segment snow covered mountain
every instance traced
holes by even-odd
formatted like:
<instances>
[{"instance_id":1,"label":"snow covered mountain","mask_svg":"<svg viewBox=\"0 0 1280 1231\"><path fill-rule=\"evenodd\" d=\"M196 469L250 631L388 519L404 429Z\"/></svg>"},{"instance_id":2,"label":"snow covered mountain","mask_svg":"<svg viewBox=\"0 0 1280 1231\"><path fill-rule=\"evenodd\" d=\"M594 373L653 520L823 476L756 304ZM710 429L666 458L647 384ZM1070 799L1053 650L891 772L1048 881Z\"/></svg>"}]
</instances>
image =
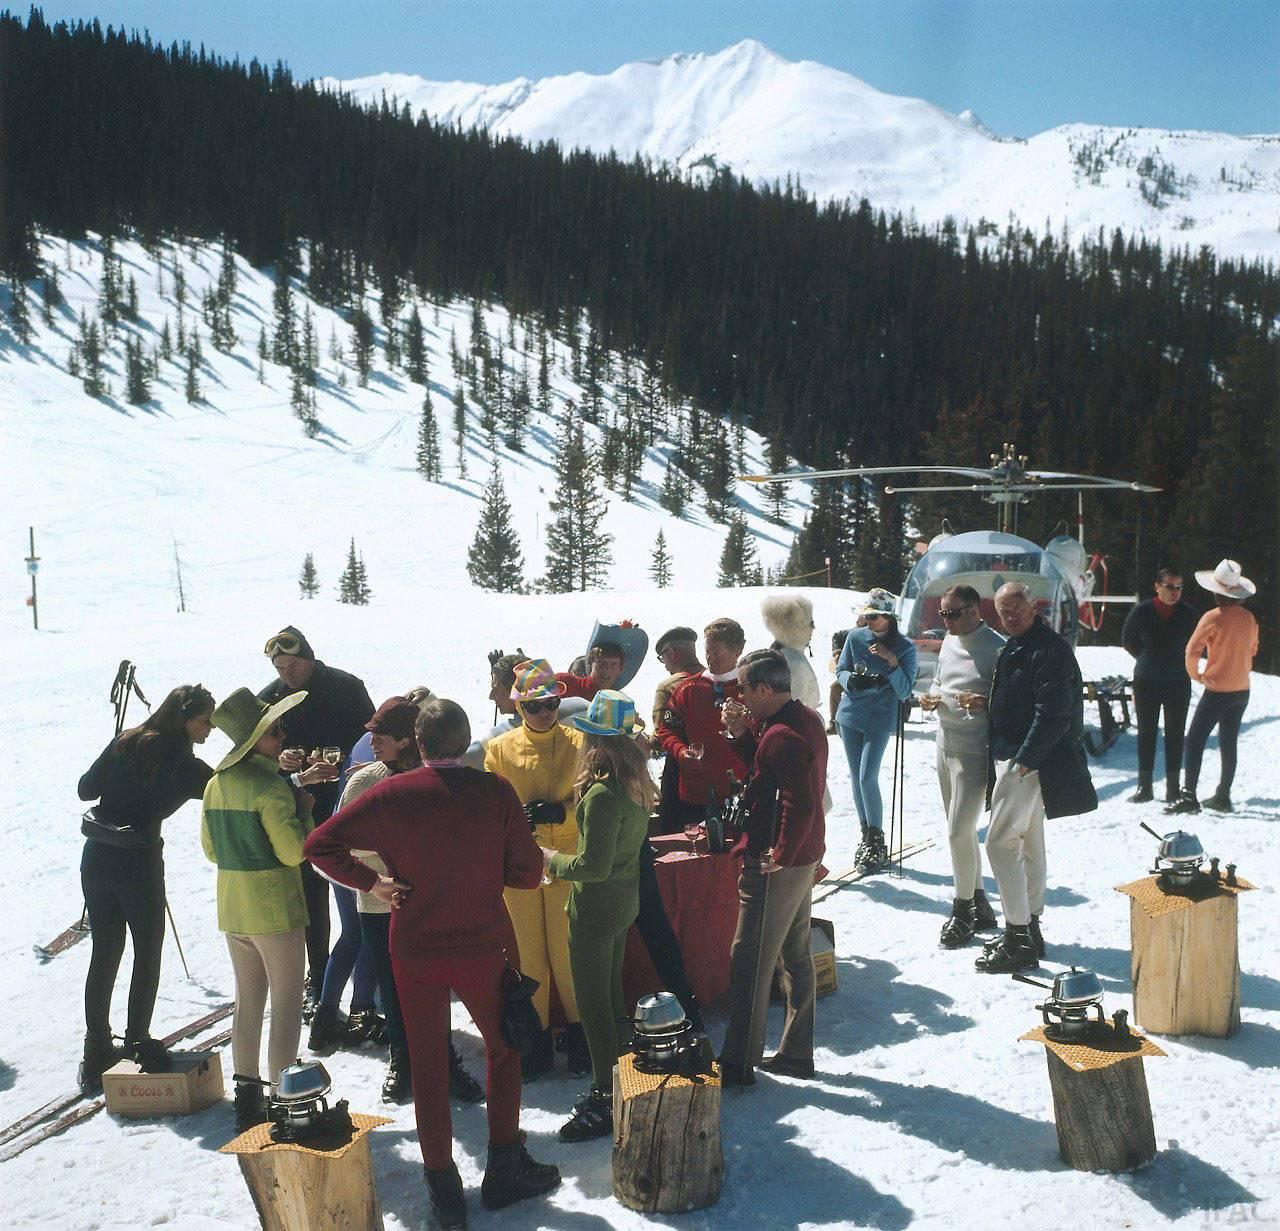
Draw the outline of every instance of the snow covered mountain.
<instances>
[{"instance_id":1,"label":"snow covered mountain","mask_svg":"<svg viewBox=\"0 0 1280 1231\"><path fill-rule=\"evenodd\" d=\"M502 135L665 163L699 176L725 167L758 183L796 181L819 200L868 198L875 207L913 215L926 226L953 217L958 223L1007 225L1011 218L1039 233L1045 227L1075 236L1118 227L1178 248L1208 245L1224 256L1280 258L1280 134L1251 136L1068 124L1023 140L996 137L970 110L956 116L923 100L888 95L847 74L811 61L789 62L751 39L714 54L685 54L627 64L604 76L575 73L533 81L524 78L498 85L434 81L397 73L320 84L366 100L394 99L445 124L484 127Z\"/></svg>"}]
</instances>

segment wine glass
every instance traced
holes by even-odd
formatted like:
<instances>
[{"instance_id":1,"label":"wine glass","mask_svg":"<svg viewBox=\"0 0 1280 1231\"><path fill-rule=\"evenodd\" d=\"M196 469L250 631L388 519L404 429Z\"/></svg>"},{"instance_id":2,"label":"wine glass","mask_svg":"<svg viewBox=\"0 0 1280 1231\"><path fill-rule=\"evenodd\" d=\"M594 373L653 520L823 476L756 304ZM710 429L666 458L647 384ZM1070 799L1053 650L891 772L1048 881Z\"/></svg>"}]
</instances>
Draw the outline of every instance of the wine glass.
<instances>
[{"instance_id":1,"label":"wine glass","mask_svg":"<svg viewBox=\"0 0 1280 1231\"><path fill-rule=\"evenodd\" d=\"M341 748L337 746L325 746L322 750L322 756L323 760L334 767L338 766L342 758Z\"/></svg>"},{"instance_id":2,"label":"wine glass","mask_svg":"<svg viewBox=\"0 0 1280 1231\"><path fill-rule=\"evenodd\" d=\"M700 822L695 820L686 822L683 827L684 833L690 844L690 851L693 855L697 853L697 841L700 834Z\"/></svg>"},{"instance_id":3,"label":"wine glass","mask_svg":"<svg viewBox=\"0 0 1280 1231\"><path fill-rule=\"evenodd\" d=\"M761 854L759 864L759 871L763 874L768 874L780 870L782 865L778 864L775 859L773 846L764 850Z\"/></svg>"},{"instance_id":4,"label":"wine glass","mask_svg":"<svg viewBox=\"0 0 1280 1231\"><path fill-rule=\"evenodd\" d=\"M956 699L962 710L964 720L973 721L972 709L979 699L977 694L966 692L956 694Z\"/></svg>"},{"instance_id":5,"label":"wine glass","mask_svg":"<svg viewBox=\"0 0 1280 1231\"><path fill-rule=\"evenodd\" d=\"M687 745L686 751L689 759L699 761L702 759L705 753L705 746L701 743L692 743Z\"/></svg>"}]
</instances>

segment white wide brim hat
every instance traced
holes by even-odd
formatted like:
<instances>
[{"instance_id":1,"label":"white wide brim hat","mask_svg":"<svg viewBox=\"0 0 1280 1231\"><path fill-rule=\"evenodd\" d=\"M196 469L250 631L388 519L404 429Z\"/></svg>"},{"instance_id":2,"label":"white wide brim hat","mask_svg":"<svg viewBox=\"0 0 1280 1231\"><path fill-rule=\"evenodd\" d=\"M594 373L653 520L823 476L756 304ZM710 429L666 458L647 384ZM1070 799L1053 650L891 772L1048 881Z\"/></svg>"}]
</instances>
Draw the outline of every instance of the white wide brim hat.
<instances>
[{"instance_id":1,"label":"white wide brim hat","mask_svg":"<svg viewBox=\"0 0 1280 1231\"><path fill-rule=\"evenodd\" d=\"M1196 581L1203 589L1235 599L1243 599L1253 596L1256 592L1256 587L1253 581L1243 575L1241 566L1236 560L1224 559L1212 570L1200 570L1195 572Z\"/></svg>"}]
</instances>

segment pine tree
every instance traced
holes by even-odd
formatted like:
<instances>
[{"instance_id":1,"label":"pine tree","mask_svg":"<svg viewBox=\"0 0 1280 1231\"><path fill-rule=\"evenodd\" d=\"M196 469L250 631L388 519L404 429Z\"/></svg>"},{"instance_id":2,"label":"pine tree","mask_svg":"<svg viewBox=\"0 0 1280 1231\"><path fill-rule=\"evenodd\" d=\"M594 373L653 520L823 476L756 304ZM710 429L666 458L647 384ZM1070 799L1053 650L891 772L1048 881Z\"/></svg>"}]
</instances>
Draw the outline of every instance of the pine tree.
<instances>
[{"instance_id":1,"label":"pine tree","mask_svg":"<svg viewBox=\"0 0 1280 1231\"><path fill-rule=\"evenodd\" d=\"M135 276L130 273L124 302L122 306L122 316L131 322L137 322L139 318L139 295Z\"/></svg>"},{"instance_id":2,"label":"pine tree","mask_svg":"<svg viewBox=\"0 0 1280 1231\"><path fill-rule=\"evenodd\" d=\"M537 382L537 411L542 414L549 414L552 406L550 381L550 362L547 336L545 330L539 330L539 364Z\"/></svg>"},{"instance_id":3,"label":"pine tree","mask_svg":"<svg viewBox=\"0 0 1280 1231\"><path fill-rule=\"evenodd\" d=\"M428 383L429 376L427 351L422 321L416 302L405 326L406 371L411 381L424 385Z\"/></svg>"},{"instance_id":4,"label":"pine tree","mask_svg":"<svg viewBox=\"0 0 1280 1231\"><path fill-rule=\"evenodd\" d=\"M339 602L350 605L367 605L371 596L362 555L357 555L353 537L350 544L347 564L340 577L338 588Z\"/></svg>"},{"instance_id":5,"label":"pine tree","mask_svg":"<svg viewBox=\"0 0 1280 1231\"><path fill-rule=\"evenodd\" d=\"M663 483L659 497L659 503L666 510L677 517L683 517L690 494L689 481L677 464L674 459L669 459L666 466Z\"/></svg>"},{"instance_id":6,"label":"pine tree","mask_svg":"<svg viewBox=\"0 0 1280 1231\"><path fill-rule=\"evenodd\" d=\"M307 552L299 579L299 585L302 597L310 599L316 597L320 589L317 571L315 567L312 552Z\"/></svg>"},{"instance_id":7,"label":"pine tree","mask_svg":"<svg viewBox=\"0 0 1280 1231\"><path fill-rule=\"evenodd\" d=\"M660 528L655 543L649 572L652 580L658 588L667 588L671 585L672 577L671 559L666 544L664 533Z\"/></svg>"},{"instance_id":8,"label":"pine tree","mask_svg":"<svg viewBox=\"0 0 1280 1231\"><path fill-rule=\"evenodd\" d=\"M51 326L53 322L53 310L61 306L65 301L60 285L58 271L55 264L50 263L46 265L46 270L42 285L43 319L46 326Z\"/></svg>"},{"instance_id":9,"label":"pine tree","mask_svg":"<svg viewBox=\"0 0 1280 1231\"><path fill-rule=\"evenodd\" d=\"M319 361L318 340L309 303L304 310L302 336L298 359L303 380L307 386L314 387L316 383L316 368Z\"/></svg>"},{"instance_id":10,"label":"pine tree","mask_svg":"<svg viewBox=\"0 0 1280 1231\"><path fill-rule=\"evenodd\" d=\"M126 396L129 403L135 405L143 405L150 399L151 393L147 363L141 342L133 337L126 340L125 358Z\"/></svg>"},{"instance_id":11,"label":"pine tree","mask_svg":"<svg viewBox=\"0 0 1280 1231\"><path fill-rule=\"evenodd\" d=\"M185 395L188 402L193 404L201 400L202 395L199 380L199 371L202 361L202 354L198 329L193 328L190 343L187 352L187 368L185 382Z\"/></svg>"},{"instance_id":12,"label":"pine tree","mask_svg":"<svg viewBox=\"0 0 1280 1231\"><path fill-rule=\"evenodd\" d=\"M293 367L297 348L295 307L287 269L282 262L276 270L273 294L274 326L271 357L276 364Z\"/></svg>"},{"instance_id":13,"label":"pine tree","mask_svg":"<svg viewBox=\"0 0 1280 1231\"><path fill-rule=\"evenodd\" d=\"M11 298L10 311L14 334L20 344L29 345L32 335L29 306L27 302L25 285L19 277L13 276L10 281Z\"/></svg>"},{"instance_id":14,"label":"pine tree","mask_svg":"<svg viewBox=\"0 0 1280 1231\"><path fill-rule=\"evenodd\" d=\"M757 560L755 546L744 516L736 511L729 516L729 527L719 564L718 586L725 587L756 585L762 584L763 576Z\"/></svg>"},{"instance_id":15,"label":"pine tree","mask_svg":"<svg viewBox=\"0 0 1280 1231\"><path fill-rule=\"evenodd\" d=\"M453 401L454 414L453 419L456 446L458 453L458 468L459 476L463 478L467 477L466 454L467 425L466 402L462 386L458 385L455 390Z\"/></svg>"},{"instance_id":16,"label":"pine tree","mask_svg":"<svg viewBox=\"0 0 1280 1231\"><path fill-rule=\"evenodd\" d=\"M607 510L607 503L597 489L595 468L585 442L582 426L571 419L562 438L556 461L557 493L550 506L553 518L547 529L546 588L552 592L584 591L605 584L612 562L612 536L600 528Z\"/></svg>"},{"instance_id":17,"label":"pine tree","mask_svg":"<svg viewBox=\"0 0 1280 1231\"><path fill-rule=\"evenodd\" d=\"M99 313L103 326L104 334L110 334L120 319L122 272L115 253L113 236L109 235L104 236L102 245L103 267L99 298Z\"/></svg>"},{"instance_id":18,"label":"pine tree","mask_svg":"<svg viewBox=\"0 0 1280 1231\"><path fill-rule=\"evenodd\" d=\"M102 347L97 322L86 322L82 315L79 350L82 363L82 382L85 393L94 398L100 398L107 392L102 373Z\"/></svg>"},{"instance_id":19,"label":"pine tree","mask_svg":"<svg viewBox=\"0 0 1280 1231\"><path fill-rule=\"evenodd\" d=\"M418 472L429 482L439 482L442 476L438 427L436 417L429 391L425 391L421 413L416 459Z\"/></svg>"},{"instance_id":20,"label":"pine tree","mask_svg":"<svg viewBox=\"0 0 1280 1231\"><path fill-rule=\"evenodd\" d=\"M159 344L159 357L166 362L171 361L173 352L171 332L167 315L163 321Z\"/></svg>"},{"instance_id":21,"label":"pine tree","mask_svg":"<svg viewBox=\"0 0 1280 1231\"><path fill-rule=\"evenodd\" d=\"M473 584L485 590L510 593L522 592L524 586L523 575L524 562L519 540L512 519L511 507L505 493L498 461L495 459L490 477L484 490L482 511L473 541L469 549L467 569Z\"/></svg>"},{"instance_id":22,"label":"pine tree","mask_svg":"<svg viewBox=\"0 0 1280 1231\"><path fill-rule=\"evenodd\" d=\"M356 309L353 315L353 346L354 360L358 375L358 383L362 388L367 387L372 368L374 344L374 324L361 303Z\"/></svg>"}]
</instances>

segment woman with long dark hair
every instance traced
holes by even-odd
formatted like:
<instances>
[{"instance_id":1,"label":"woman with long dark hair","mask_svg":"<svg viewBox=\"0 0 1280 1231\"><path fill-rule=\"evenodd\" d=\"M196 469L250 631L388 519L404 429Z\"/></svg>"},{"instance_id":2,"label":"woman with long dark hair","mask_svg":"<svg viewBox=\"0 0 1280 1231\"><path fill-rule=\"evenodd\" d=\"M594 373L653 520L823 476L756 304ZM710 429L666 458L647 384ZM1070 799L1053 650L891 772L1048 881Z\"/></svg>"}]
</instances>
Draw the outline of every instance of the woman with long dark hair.
<instances>
[{"instance_id":1,"label":"woman with long dark hair","mask_svg":"<svg viewBox=\"0 0 1280 1231\"><path fill-rule=\"evenodd\" d=\"M214 700L208 690L198 684L176 687L144 722L113 739L78 783L80 799L100 801L85 813L81 828L87 839L81 861L81 879L91 933L92 954L85 988L86 1037L78 1081L87 1093L99 1089L103 1072L125 1054L147 1071L164 1071L171 1061L167 1050L149 1035L159 979L165 916L165 895L161 824L186 801L200 798L213 770L194 755L193 745L203 744L210 731ZM134 956L123 1050L115 1048L110 1025L110 1002L124 947L126 928L132 938Z\"/></svg>"},{"instance_id":2,"label":"woman with long dark hair","mask_svg":"<svg viewBox=\"0 0 1280 1231\"><path fill-rule=\"evenodd\" d=\"M573 855L543 848L545 873L572 885L567 902L569 959L576 998L592 1064L593 1084L559 1132L562 1140L573 1143L607 1135L612 1131L612 1070L624 1041L619 1027L627 1018L622 977L627 934L639 911L639 860L656 794L644 754L633 739L638 727L633 700L617 690L597 692L586 715L569 719L584 735L574 786L578 843Z\"/></svg>"}]
</instances>

